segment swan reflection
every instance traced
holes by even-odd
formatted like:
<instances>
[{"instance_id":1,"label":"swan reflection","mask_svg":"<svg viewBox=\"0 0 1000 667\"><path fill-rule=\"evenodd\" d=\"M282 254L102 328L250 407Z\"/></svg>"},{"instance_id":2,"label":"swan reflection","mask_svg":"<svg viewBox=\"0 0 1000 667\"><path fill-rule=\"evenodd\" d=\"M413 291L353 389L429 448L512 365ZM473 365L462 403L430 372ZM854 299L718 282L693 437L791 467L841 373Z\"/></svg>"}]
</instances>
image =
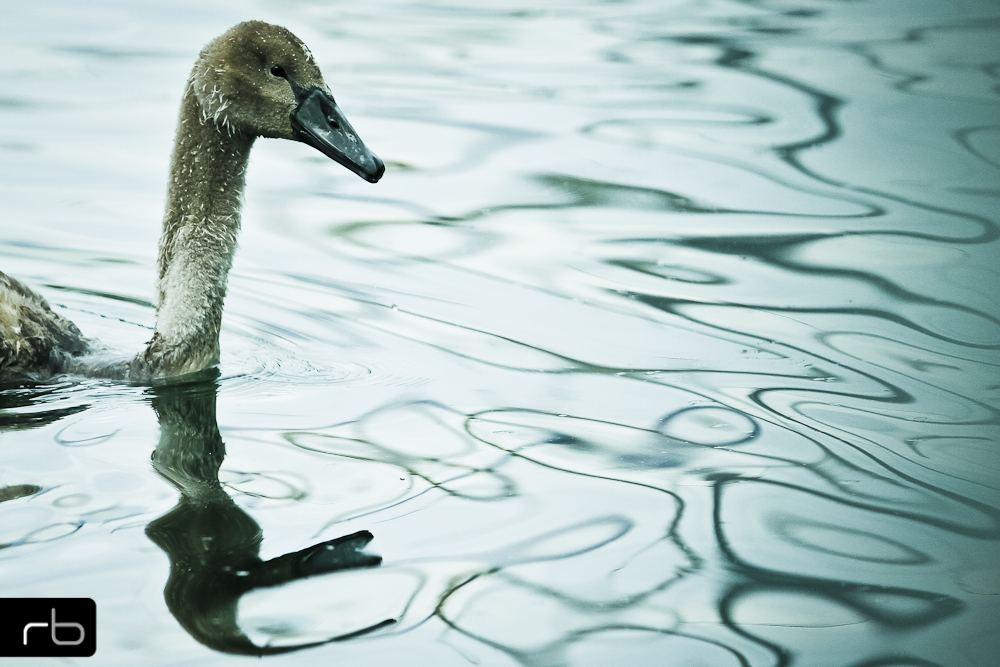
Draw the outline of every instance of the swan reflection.
<instances>
[{"instance_id":1,"label":"swan reflection","mask_svg":"<svg viewBox=\"0 0 1000 667\"><path fill-rule=\"evenodd\" d=\"M152 388L152 404L160 424L161 436L152 457L155 470L181 493L176 507L147 525L146 535L169 556L171 571L163 594L168 608L183 628L195 639L210 648L227 653L251 655L282 653L362 635L395 622L390 618L321 640L282 646L256 645L238 622L238 604L244 595L259 588L276 587L308 577L352 569L378 567L382 557L362 551L374 537L366 530L323 542L265 561L258 556L263 535L260 525L235 503L219 481L219 471L226 454L216 418L216 383L210 378L194 383L168 384Z\"/></svg>"}]
</instances>

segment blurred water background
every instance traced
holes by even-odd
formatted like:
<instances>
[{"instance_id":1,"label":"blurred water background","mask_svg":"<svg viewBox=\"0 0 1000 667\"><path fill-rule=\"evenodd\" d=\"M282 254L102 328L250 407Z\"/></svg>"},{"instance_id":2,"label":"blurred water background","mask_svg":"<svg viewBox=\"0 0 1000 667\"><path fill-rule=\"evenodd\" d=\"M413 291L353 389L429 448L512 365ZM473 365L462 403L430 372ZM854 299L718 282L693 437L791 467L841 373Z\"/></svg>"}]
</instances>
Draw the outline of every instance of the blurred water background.
<instances>
[{"instance_id":1,"label":"blurred water background","mask_svg":"<svg viewBox=\"0 0 1000 667\"><path fill-rule=\"evenodd\" d=\"M1000 656L999 302L1000 3L984 0L731 0L344 2L14 2L7 1L0 24L0 268L37 289L88 334L124 351L138 349L151 333L154 262L177 105L200 46L238 21L257 18L287 26L310 46L346 115L389 170L374 187L300 143L260 140L251 160L240 249L230 281L218 379L155 389L76 378L4 387L0 393L0 596L91 598L98 604L98 651L81 665L224 665L269 651L268 664L561 666L676 665L985 666Z\"/></svg>"}]
</instances>

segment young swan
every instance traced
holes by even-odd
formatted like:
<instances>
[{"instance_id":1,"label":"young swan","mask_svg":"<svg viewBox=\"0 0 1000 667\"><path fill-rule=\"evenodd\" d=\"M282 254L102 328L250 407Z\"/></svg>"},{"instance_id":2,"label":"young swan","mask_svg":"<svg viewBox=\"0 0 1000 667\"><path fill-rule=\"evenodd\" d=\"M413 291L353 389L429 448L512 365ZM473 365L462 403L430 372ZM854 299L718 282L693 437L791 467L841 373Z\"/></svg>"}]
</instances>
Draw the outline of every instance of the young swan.
<instances>
[{"instance_id":1,"label":"young swan","mask_svg":"<svg viewBox=\"0 0 1000 667\"><path fill-rule=\"evenodd\" d=\"M16 281L0 273L0 378L68 372L115 377L140 382L186 374L209 367L219 362L219 333L228 277L240 227L240 210L250 149L258 136L305 142L372 183L384 174L384 163L365 146L337 106L309 49L286 28L255 21L238 24L208 44L202 51L192 71L183 96L172 161L158 260L156 329L146 348L129 362L90 364L85 355L95 349L73 324L52 312L44 300Z\"/></svg>"}]
</instances>

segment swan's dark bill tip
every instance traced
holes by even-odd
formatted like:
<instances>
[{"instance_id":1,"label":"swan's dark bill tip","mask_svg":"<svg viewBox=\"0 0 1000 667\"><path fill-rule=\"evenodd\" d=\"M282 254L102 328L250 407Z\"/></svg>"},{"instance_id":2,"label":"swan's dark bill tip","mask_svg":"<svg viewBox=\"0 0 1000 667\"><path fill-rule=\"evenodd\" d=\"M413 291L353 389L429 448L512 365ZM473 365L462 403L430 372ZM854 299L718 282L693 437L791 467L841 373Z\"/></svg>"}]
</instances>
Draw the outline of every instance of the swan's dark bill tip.
<instances>
[{"instance_id":1,"label":"swan's dark bill tip","mask_svg":"<svg viewBox=\"0 0 1000 667\"><path fill-rule=\"evenodd\" d=\"M382 160L373 154L376 167L374 172L362 174L362 177L369 182L374 183L378 182L385 173L385 166Z\"/></svg>"}]
</instances>

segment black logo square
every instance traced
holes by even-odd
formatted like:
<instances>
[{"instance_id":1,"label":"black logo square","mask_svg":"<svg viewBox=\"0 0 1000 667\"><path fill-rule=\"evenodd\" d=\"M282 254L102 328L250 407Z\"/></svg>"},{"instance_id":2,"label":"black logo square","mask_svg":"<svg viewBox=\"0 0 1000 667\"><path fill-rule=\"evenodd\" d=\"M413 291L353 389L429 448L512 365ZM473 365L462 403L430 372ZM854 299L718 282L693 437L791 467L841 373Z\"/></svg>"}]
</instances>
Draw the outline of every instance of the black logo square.
<instances>
[{"instance_id":1,"label":"black logo square","mask_svg":"<svg viewBox=\"0 0 1000 667\"><path fill-rule=\"evenodd\" d=\"M96 652L96 603L90 598L0 598L0 618L5 619L0 625L0 656L9 657L90 657Z\"/></svg>"}]
</instances>

